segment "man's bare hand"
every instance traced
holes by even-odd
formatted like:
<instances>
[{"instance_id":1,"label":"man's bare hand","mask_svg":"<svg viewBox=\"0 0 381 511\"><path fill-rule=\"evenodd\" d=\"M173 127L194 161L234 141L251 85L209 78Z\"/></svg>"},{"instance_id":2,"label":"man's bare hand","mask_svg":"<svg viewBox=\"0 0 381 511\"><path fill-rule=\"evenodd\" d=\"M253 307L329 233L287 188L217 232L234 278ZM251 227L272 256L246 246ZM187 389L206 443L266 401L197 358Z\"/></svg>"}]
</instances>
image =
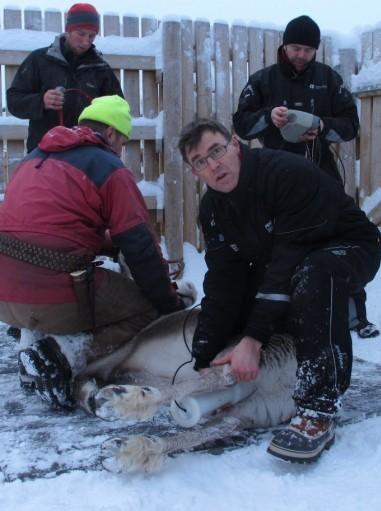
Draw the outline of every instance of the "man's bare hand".
<instances>
[{"instance_id":1,"label":"man's bare hand","mask_svg":"<svg viewBox=\"0 0 381 511\"><path fill-rule=\"evenodd\" d=\"M258 376L260 363L260 352L262 344L254 338L245 335L233 350L225 355L214 359L211 363L212 366L221 365L230 363L232 372L238 381L248 381L253 380Z\"/></svg>"},{"instance_id":2,"label":"man's bare hand","mask_svg":"<svg viewBox=\"0 0 381 511\"><path fill-rule=\"evenodd\" d=\"M44 107L47 110L51 109L54 110L60 110L63 108L64 100L64 96L63 92L56 89L51 89L47 91L46 91L43 97Z\"/></svg>"},{"instance_id":3,"label":"man's bare hand","mask_svg":"<svg viewBox=\"0 0 381 511\"><path fill-rule=\"evenodd\" d=\"M281 128L285 126L286 125L288 121L287 115L288 109L285 107L281 106L279 107L275 107L271 112L271 118L273 123L277 128Z\"/></svg>"},{"instance_id":4,"label":"man's bare hand","mask_svg":"<svg viewBox=\"0 0 381 511\"><path fill-rule=\"evenodd\" d=\"M318 137L319 133L323 130L324 126L324 124L322 120L320 118L320 127L318 128L309 130L303 134L300 138L301 141L305 141L312 140Z\"/></svg>"}]
</instances>

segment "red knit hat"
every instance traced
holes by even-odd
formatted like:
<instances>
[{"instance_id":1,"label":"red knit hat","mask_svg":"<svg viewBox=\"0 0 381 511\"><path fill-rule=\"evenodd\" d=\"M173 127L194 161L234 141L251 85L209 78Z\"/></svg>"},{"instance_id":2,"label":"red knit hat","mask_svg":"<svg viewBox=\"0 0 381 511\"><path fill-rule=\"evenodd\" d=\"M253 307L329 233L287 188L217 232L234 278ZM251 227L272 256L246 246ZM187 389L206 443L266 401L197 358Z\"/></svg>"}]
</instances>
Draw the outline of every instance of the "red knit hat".
<instances>
[{"instance_id":1,"label":"red knit hat","mask_svg":"<svg viewBox=\"0 0 381 511\"><path fill-rule=\"evenodd\" d=\"M78 3L71 6L67 14L65 29L66 32L70 32L74 30L81 29L92 30L98 33L100 24L99 15L94 6L90 4L84 3Z\"/></svg>"}]
</instances>

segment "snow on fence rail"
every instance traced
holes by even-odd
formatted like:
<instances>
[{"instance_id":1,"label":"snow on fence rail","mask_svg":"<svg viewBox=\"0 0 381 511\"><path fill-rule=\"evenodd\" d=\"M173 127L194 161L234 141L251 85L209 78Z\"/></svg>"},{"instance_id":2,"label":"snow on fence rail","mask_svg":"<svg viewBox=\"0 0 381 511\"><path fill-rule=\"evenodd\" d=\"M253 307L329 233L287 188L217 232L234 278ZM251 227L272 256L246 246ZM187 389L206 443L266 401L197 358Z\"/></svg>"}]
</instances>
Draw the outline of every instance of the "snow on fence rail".
<instances>
[{"instance_id":1,"label":"snow on fence rail","mask_svg":"<svg viewBox=\"0 0 381 511\"><path fill-rule=\"evenodd\" d=\"M121 80L123 89L134 116L134 130L124 158L138 180L148 203L165 236L169 259L181 261L184 240L202 249L202 242L197 223L198 207L202 189L182 162L177 147L179 132L184 125L196 117L215 117L229 127L238 102L238 97L250 74L276 61L277 49L282 39L282 32L259 28L201 21L168 19L162 22L152 18L120 17L116 15L103 15L101 36L97 38L96 44ZM20 10L4 9L4 25L0 35L0 64L2 68L2 101L18 66L28 52L35 48L50 44L55 34L63 30L64 17L59 11ZM1 104L3 115L0 121L3 178L6 183L14 167L24 154L26 123L8 115L5 104ZM338 150L345 167L347 191L356 196L355 161L355 142L340 145ZM354 50L340 50L341 71L348 86L357 67ZM27 47L9 46L9 36L16 28L20 40L31 41L31 35L45 37L46 43ZM316 58L332 66L332 41L324 37ZM29 31L27 40L21 33L20 29ZM153 190L156 195L147 196L147 190Z\"/></svg>"}]
</instances>

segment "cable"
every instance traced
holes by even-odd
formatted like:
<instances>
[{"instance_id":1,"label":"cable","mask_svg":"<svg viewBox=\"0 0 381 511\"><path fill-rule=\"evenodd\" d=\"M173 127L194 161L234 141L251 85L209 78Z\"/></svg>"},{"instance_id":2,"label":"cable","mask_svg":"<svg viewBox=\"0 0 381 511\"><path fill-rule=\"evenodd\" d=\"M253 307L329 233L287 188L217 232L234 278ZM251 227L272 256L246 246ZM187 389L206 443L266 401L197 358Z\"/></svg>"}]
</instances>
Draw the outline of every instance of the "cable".
<instances>
[{"instance_id":1,"label":"cable","mask_svg":"<svg viewBox=\"0 0 381 511\"><path fill-rule=\"evenodd\" d=\"M343 184L345 188L346 180L346 170L342 160L339 153L338 152L333 146L330 146L330 148L334 153L336 155L337 159L340 163L342 169L343 175Z\"/></svg>"},{"instance_id":2,"label":"cable","mask_svg":"<svg viewBox=\"0 0 381 511\"><path fill-rule=\"evenodd\" d=\"M194 305L189 309L187 314L183 323L182 332L183 336L183 340L188 352L190 353L191 357L191 359L181 364L176 370L174 374L172 379L171 384L174 385L178 372L186 365L192 362L194 357L193 357L191 348L189 346L186 337L186 328L188 321L191 316L192 311L196 308L200 306L200 303L198 303Z\"/></svg>"},{"instance_id":3,"label":"cable","mask_svg":"<svg viewBox=\"0 0 381 511\"><path fill-rule=\"evenodd\" d=\"M192 351L189 346L186 339L186 326L189 319L193 310L201 304L199 303L191 307L188 312L184 321L182 330L184 343L188 351L191 355L191 359L190 360L183 363L177 368L173 376L171 384L174 385L176 377L179 371L186 365L192 362L194 357L193 358ZM180 405L176 399L175 398L174 402L179 409L185 413L187 412L187 409Z\"/></svg>"}]
</instances>

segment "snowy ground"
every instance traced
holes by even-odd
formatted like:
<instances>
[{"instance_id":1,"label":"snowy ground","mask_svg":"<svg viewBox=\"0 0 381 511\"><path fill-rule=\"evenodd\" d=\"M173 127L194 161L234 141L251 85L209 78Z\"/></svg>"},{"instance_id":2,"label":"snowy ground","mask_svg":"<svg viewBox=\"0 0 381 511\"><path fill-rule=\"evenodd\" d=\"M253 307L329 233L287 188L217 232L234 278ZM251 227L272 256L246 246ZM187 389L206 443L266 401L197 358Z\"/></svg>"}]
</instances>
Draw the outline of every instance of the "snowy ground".
<instances>
[{"instance_id":1,"label":"snowy ground","mask_svg":"<svg viewBox=\"0 0 381 511\"><path fill-rule=\"evenodd\" d=\"M266 447L270 434L262 442L216 456L203 453L183 454L169 460L159 474L126 476L113 475L103 471L77 471L51 478L28 481L0 482L0 509L6 511L127 511L181 511L216 510L306 511L340 511L379 510L379 471L381 467L381 417L369 419L338 429L336 444L317 464L310 466L293 466L274 460L266 454ZM356 355L366 360L381 364L381 338L370 340L361 340L354 335L354 350ZM199 290L205 266L202 259L191 246L186 246L186 278L194 280ZM381 288L381 273L368 288L368 308L370 318L381 326L381 313L378 304ZM44 406L40 405L40 420L44 420Z\"/></svg>"}]
</instances>

